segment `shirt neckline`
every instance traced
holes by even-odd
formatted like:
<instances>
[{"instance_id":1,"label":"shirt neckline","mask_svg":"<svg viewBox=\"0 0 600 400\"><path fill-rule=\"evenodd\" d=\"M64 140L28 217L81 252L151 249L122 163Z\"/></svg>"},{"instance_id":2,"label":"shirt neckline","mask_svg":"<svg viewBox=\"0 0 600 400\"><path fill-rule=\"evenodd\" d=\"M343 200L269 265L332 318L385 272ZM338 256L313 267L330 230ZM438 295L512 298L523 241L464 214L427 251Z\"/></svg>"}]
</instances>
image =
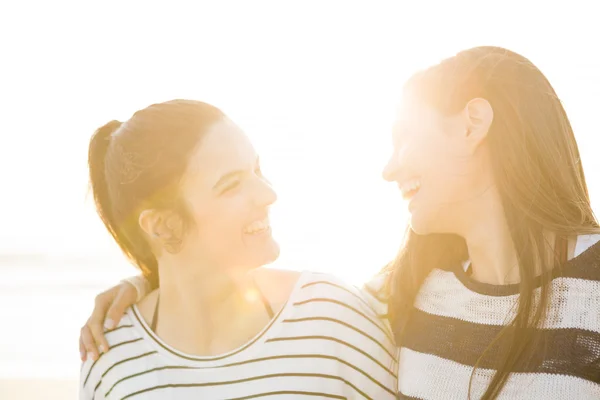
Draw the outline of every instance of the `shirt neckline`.
<instances>
[{"instance_id":1,"label":"shirt neckline","mask_svg":"<svg viewBox=\"0 0 600 400\"><path fill-rule=\"evenodd\" d=\"M181 363L195 367L205 367L205 368L222 366L234 360L246 359L260 349L261 345L279 329L281 325L280 321L285 314L289 313L294 299L302 285L306 279L306 272L302 272L298 278L286 302L262 330L259 331L255 336L245 343L240 346L225 353L208 356L200 356L187 353L178 350L166 343L157 335L152 330L148 324L144 319L137 305L133 305L129 311L132 317L133 325L141 334L144 341L161 355L174 359Z\"/></svg>"},{"instance_id":2,"label":"shirt neckline","mask_svg":"<svg viewBox=\"0 0 600 400\"><path fill-rule=\"evenodd\" d=\"M452 271L456 277L467 289L480 294L491 296L508 296L520 294L520 283L515 283L502 285L498 285L480 282L475 280L469 276L461 264L454 268ZM565 275L569 269L576 268L580 266L594 261L600 259L600 241L597 241L577 256L569 260L561 266L552 269L551 274L551 280ZM534 278L533 285L535 289L541 287L542 281L542 277L538 276Z\"/></svg>"}]
</instances>

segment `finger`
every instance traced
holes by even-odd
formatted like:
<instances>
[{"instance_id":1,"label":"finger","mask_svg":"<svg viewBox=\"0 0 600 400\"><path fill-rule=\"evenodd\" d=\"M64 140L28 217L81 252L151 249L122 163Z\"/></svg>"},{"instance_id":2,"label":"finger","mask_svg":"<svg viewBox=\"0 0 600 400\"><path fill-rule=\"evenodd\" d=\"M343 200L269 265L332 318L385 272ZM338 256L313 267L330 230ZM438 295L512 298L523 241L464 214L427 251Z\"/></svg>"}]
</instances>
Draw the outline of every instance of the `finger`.
<instances>
[{"instance_id":1,"label":"finger","mask_svg":"<svg viewBox=\"0 0 600 400\"><path fill-rule=\"evenodd\" d=\"M135 303L137 296L137 291L131 284L122 284L115 298L112 302L106 314L106 318L104 323L104 327L109 330L117 327L127 308Z\"/></svg>"},{"instance_id":2,"label":"finger","mask_svg":"<svg viewBox=\"0 0 600 400\"><path fill-rule=\"evenodd\" d=\"M96 296L94 309L90 318L86 324L95 344L95 347L99 353L105 352L108 348L104 335L104 329L103 327L106 314L107 311L113 301L116 291L114 287L113 289Z\"/></svg>"},{"instance_id":3,"label":"finger","mask_svg":"<svg viewBox=\"0 0 600 400\"><path fill-rule=\"evenodd\" d=\"M105 336L106 332L117 327L127 308L134 304L137 298L137 290L130 284L125 283L112 290L117 290L116 295L112 300L104 319L103 329L96 325L91 325L90 329L100 352L100 353L104 353L110 348ZM101 299L98 303L104 303Z\"/></svg>"},{"instance_id":4,"label":"finger","mask_svg":"<svg viewBox=\"0 0 600 400\"><path fill-rule=\"evenodd\" d=\"M112 329L118 325L127 308L131 306L136 302L137 296L137 290L130 284L125 283L121 285L120 289L110 307L107 313L107 318L105 322L105 328Z\"/></svg>"},{"instance_id":5,"label":"finger","mask_svg":"<svg viewBox=\"0 0 600 400\"><path fill-rule=\"evenodd\" d=\"M81 334L80 335L79 340L79 344L80 358L82 362L85 362L86 360L86 349L82 339Z\"/></svg>"},{"instance_id":6,"label":"finger","mask_svg":"<svg viewBox=\"0 0 600 400\"><path fill-rule=\"evenodd\" d=\"M98 349L96 348L96 344L89 328L86 324L81 330L80 339L83 344L86 354L86 359L89 360L93 360L93 361L97 360L99 356Z\"/></svg>"},{"instance_id":7,"label":"finger","mask_svg":"<svg viewBox=\"0 0 600 400\"><path fill-rule=\"evenodd\" d=\"M92 313L86 325L90 326L98 325L102 326L106 317L106 314L113 301L118 291L116 287L106 292L102 293L95 298L94 303L94 308Z\"/></svg>"},{"instance_id":8,"label":"finger","mask_svg":"<svg viewBox=\"0 0 600 400\"><path fill-rule=\"evenodd\" d=\"M102 322L97 322L96 320L92 321L90 320L87 325L87 326L92 337L92 340L97 348L98 353L103 353L108 350L108 346L107 342L105 338L104 329Z\"/></svg>"}]
</instances>

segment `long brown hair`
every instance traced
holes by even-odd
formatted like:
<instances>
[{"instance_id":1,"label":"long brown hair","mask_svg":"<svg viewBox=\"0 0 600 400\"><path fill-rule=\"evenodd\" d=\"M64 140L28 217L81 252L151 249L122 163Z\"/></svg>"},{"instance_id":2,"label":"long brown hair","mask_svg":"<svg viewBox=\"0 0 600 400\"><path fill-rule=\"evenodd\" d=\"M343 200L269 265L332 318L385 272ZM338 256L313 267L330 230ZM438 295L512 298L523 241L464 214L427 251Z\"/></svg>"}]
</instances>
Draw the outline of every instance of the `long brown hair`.
<instances>
[{"instance_id":1,"label":"long brown hair","mask_svg":"<svg viewBox=\"0 0 600 400\"><path fill-rule=\"evenodd\" d=\"M554 259L552 266L547 266L549 252L557 244L563 244L574 235L600 232L598 223L592 210L578 149L571 126L561 102L546 77L525 57L502 48L494 47L476 47L462 52L412 77L404 89L444 115L453 115L461 111L472 98L485 98L494 109L494 118L488 136L493 172L518 259L520 278L520 295L515 317L492 342L474 367L473 373L484 356L502 336L510 345L504 352L494 352L496 371L482 399L492 399L499 395L513 368L533 339L532 329L544 319L548 301L552 267L565 260ZM388 277L386 287L390 307L389 314L400 347L404 330L410 322L413 305L421 287L433 268L452 268L468 258L466 242L459 236L448 234L417 235L409 229L397 258L384 269ZM534 294L535 278L540 272L542 283L538 302ZM556 244L549 244L544 236L548 232L556 234Z\"/></svg>"},{"instance_id":2,"label":"long brown hair","mask_svg":"<svg viewBox=\"0 0 600 400\"><path fill-rule=\"evenodd\" d=\"M189 227L190 219L185 206L178 197L178 187L187 167L189 157L211 125L226 117L221 111L209 104L187 100L174 100L168 102L155 104L138 111L127 122L111 121L98 129L90 140L88 158L90 180L97 211L105 226L126 256L140 269L153 287L158 287L158 269L157 260L138 223L139 214L144 209L151 208L172 211Z\"/></svg>"}]
</instances>

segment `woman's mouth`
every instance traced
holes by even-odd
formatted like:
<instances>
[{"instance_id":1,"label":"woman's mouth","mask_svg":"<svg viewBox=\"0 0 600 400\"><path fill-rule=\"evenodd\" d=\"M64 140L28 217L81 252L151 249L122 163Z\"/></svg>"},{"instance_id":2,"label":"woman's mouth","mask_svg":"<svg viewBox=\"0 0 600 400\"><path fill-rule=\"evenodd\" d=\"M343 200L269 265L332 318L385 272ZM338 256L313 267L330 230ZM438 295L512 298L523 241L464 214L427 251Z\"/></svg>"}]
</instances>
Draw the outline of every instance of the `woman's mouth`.
<instances>
[{"instance_id":1,"label":"woman's mouth","mask_svg":"<svg viewBox=\"0 0 600 400\"><path fill-rule=\"evenodd\" d=\"M260 220L255 221L246 226L243 230L244 235L245 234L252 235L259 235L269 231L271 229L268 217L267 218Z\"/></svg>"},{"instance_id":2,"label":"woman's mouth","mask_svg":"<svg viewBox=\"0 0 600 400\"><path fill-rule=\"evenodd\" d=\"M402 194L403 199L408 200L412 199L417 193L420 189L421 185L420 179L415 178L404 182L398 185Z\"/></svg>"}]
</instances>

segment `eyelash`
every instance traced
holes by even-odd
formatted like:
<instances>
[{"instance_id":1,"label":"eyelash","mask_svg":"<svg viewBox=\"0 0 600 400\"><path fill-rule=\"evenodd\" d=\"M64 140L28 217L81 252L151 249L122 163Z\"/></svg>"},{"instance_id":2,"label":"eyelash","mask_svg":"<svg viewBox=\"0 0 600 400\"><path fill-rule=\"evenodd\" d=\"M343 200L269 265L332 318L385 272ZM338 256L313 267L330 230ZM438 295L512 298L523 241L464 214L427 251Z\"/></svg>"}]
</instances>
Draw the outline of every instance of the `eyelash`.
<instances>
[{"instance_id":1,"label":"eyelash","mask_svg":"<svg viewBox=\"0 0 600 400\"><path fill-rule=\"evenodd\" d=\"M230 191L234 189L239 186L240 182L239 180L234 182L233 182L229 185L223 189L222 193L225 193ZM262 178L264 176L260 167L257 167L255 170L256 175Z\"/></svg>"},{"instance_id":2,"label":"eyelash","mask_svg":"<svg viewBox=\"0 0 600 400\"><path fill-rule=\"evenodd\" d=\"M237 187L238 187L240 182L238 181L234 181L236 182L233 182L229 185L223 189L222 193L224 193L228 192Z\"/></svg>"}]
</instances>

